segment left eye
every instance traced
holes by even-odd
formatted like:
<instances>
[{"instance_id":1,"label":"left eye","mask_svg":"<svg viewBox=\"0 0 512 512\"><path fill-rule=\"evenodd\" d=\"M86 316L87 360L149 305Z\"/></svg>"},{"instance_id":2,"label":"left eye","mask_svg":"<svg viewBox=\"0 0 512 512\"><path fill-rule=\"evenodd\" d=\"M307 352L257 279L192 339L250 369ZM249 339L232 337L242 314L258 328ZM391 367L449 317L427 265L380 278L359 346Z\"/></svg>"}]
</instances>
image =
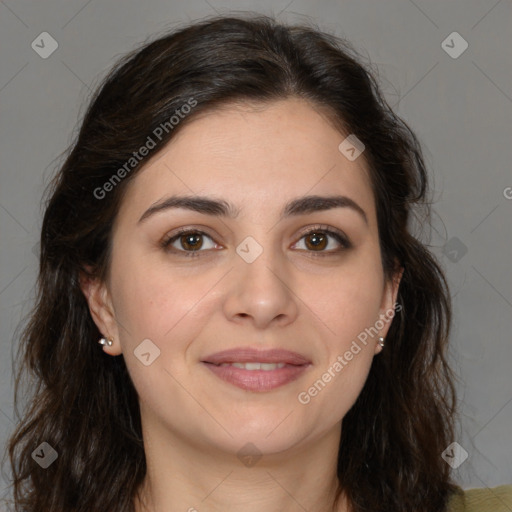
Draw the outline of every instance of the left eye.
<instances>
[{"instance_id":1,"label":"left eye","mask_svg":"<svg viewBox=\"0 0 512 512\"><path fill-rule=\"evenodd\" d=\"M350 244L344 236L337 232L327 229L314 229L303 234L300 240L305 240L306 250L313 249L309 252L322 252L333 253L350 247ZM342 248L328 250L324 250L329 244L329 238L334 239Z\"/></svg>"}]
</instances>

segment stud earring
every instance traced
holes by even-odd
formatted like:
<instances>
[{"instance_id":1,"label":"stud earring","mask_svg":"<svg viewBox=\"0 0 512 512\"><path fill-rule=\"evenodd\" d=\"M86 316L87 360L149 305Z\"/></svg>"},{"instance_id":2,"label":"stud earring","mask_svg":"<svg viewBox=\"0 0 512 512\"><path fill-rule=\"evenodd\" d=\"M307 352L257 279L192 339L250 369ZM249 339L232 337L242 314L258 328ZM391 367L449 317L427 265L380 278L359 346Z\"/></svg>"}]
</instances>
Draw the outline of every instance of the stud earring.
<instances>
[{"instance_id":1,"label":"stud earring","mask_svg":"<svg viewBox=\"0 0 512 512\"><path fill-rule=\"evenodd\" d=\"M102 337L98 342L99 344L104 345L112 346L113 344L113 340L112 338L108 338Z\"/></svg>"},{"instance_id":2,"label":"stud earring","mask_svg":"<svg viewBox=\"0 0 512 512\"><path fill-rule=\"evenodd\" d=\"M379 337L378 340L379 340L379 344L383 349L384 345L384 339L383 337Z\"/></svg>"}]
</instances>

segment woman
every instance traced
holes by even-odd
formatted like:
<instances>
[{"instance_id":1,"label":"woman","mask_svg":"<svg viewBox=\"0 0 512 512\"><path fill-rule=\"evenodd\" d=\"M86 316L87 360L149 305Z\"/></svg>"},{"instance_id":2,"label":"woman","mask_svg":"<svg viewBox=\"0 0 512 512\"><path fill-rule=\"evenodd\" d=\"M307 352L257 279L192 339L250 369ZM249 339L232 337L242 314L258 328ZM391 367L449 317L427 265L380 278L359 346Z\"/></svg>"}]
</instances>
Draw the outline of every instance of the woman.
<instances>
[{"instance_id":1,"label":"woman","mask_svg":"<svg viewBox=\"0 0 512 512\"><path fill-rule=\"evenodd\" d=\"M391 111L372 76L350 45L314 28L282 26L267 17L220 17L201 21L159 38L121 59L97 92L86 114L78 137L53 183L42 226L38 301L24 335L17 386L25 370L35 375L38 384L31 404L9 444L17 511L106 511L398 511L487 510L482 501L495 510L512 497L511 486L465 492L452 481L443 453L454 441L455 377L446 361L451 309L446 281L437 262L407 226L413 208L428 210L426 172L419 143L406 124Z\"/></svg>"}]
</instances>

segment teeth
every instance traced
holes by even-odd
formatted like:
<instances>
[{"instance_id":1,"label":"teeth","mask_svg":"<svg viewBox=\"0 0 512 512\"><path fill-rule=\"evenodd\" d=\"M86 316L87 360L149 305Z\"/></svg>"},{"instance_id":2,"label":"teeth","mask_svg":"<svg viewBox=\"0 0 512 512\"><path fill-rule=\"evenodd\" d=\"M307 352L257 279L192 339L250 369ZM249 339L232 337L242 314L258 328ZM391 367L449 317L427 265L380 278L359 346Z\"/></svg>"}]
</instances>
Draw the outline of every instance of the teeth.
<instances>
[{"instance_id":1,"label":"teeth","mask_svg":"<svg viewBox=\"0 0 512 512\"><path fill-rule=\"evenodd\" d=\"M243 363L236 362L232 363L223 363L219 366L231 366L242 369L249 370L264 370L268 371L277 369L282 368L287 364L283 363L269 363L251 362Z\"/></svg>"}]
</instances>

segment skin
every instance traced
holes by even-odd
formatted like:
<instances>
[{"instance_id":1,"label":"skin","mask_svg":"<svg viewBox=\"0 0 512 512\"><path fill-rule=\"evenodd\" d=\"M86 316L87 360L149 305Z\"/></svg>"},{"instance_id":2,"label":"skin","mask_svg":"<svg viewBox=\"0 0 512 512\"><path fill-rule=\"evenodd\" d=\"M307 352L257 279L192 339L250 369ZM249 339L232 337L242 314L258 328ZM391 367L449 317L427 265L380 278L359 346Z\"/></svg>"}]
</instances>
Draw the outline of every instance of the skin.
<instances>
[{"instance_id":1,"label":"skin","mask_svg":"<svg viewBox=\"0 0 512 512\"><path fill-rule=\"evenodd\" d=\"M351 345L354 339L395 305L400 276L386 282L382 269L375 206L364 155L351 162L337 149L344 137L310 104L295 97L258 108L232 106L191 120L161 152L152 156L128 187L113 229L113 250L108 282L84 281L82 286L93 318L101 332L115 341L102 349L111 356L122 354L138 393L148 470L136 511L298 511L332 512L336 481L336 464L342 419L359 396L375 356L382 350L376 337L387 335L390 319L361 350L308 404L301 404L296 396L310 387ZM218 378L200 362L210 353L241 346L290 349L308 357L313 364L296 380L271 391L254 392L241 389ZM147 208L173 193L203 195L232 202L239 211L237 218L223 218L182 209L167 209L137 223ZM312 194L323 196L338 194L350 197L366 212L367 224L355 210L343 206L279 220L280 211L289 200ZM173 243L176 253L168 252L158 244L179 227L206 231L198 257L182 256L187 249L178 239ZM320 223L344 232L353 245L346 249L330 236L327 245L317 250L303 231ZM160 349L160 356L147 367L133 354L136 347L147 337ZM248 235L254 238L264 250L252 263L244 262L235 249ZM255 465L245 466L236 454L250 441L263 456ZM349 511L344 495L336 510Z\"/></svg>"}]
</instances>

